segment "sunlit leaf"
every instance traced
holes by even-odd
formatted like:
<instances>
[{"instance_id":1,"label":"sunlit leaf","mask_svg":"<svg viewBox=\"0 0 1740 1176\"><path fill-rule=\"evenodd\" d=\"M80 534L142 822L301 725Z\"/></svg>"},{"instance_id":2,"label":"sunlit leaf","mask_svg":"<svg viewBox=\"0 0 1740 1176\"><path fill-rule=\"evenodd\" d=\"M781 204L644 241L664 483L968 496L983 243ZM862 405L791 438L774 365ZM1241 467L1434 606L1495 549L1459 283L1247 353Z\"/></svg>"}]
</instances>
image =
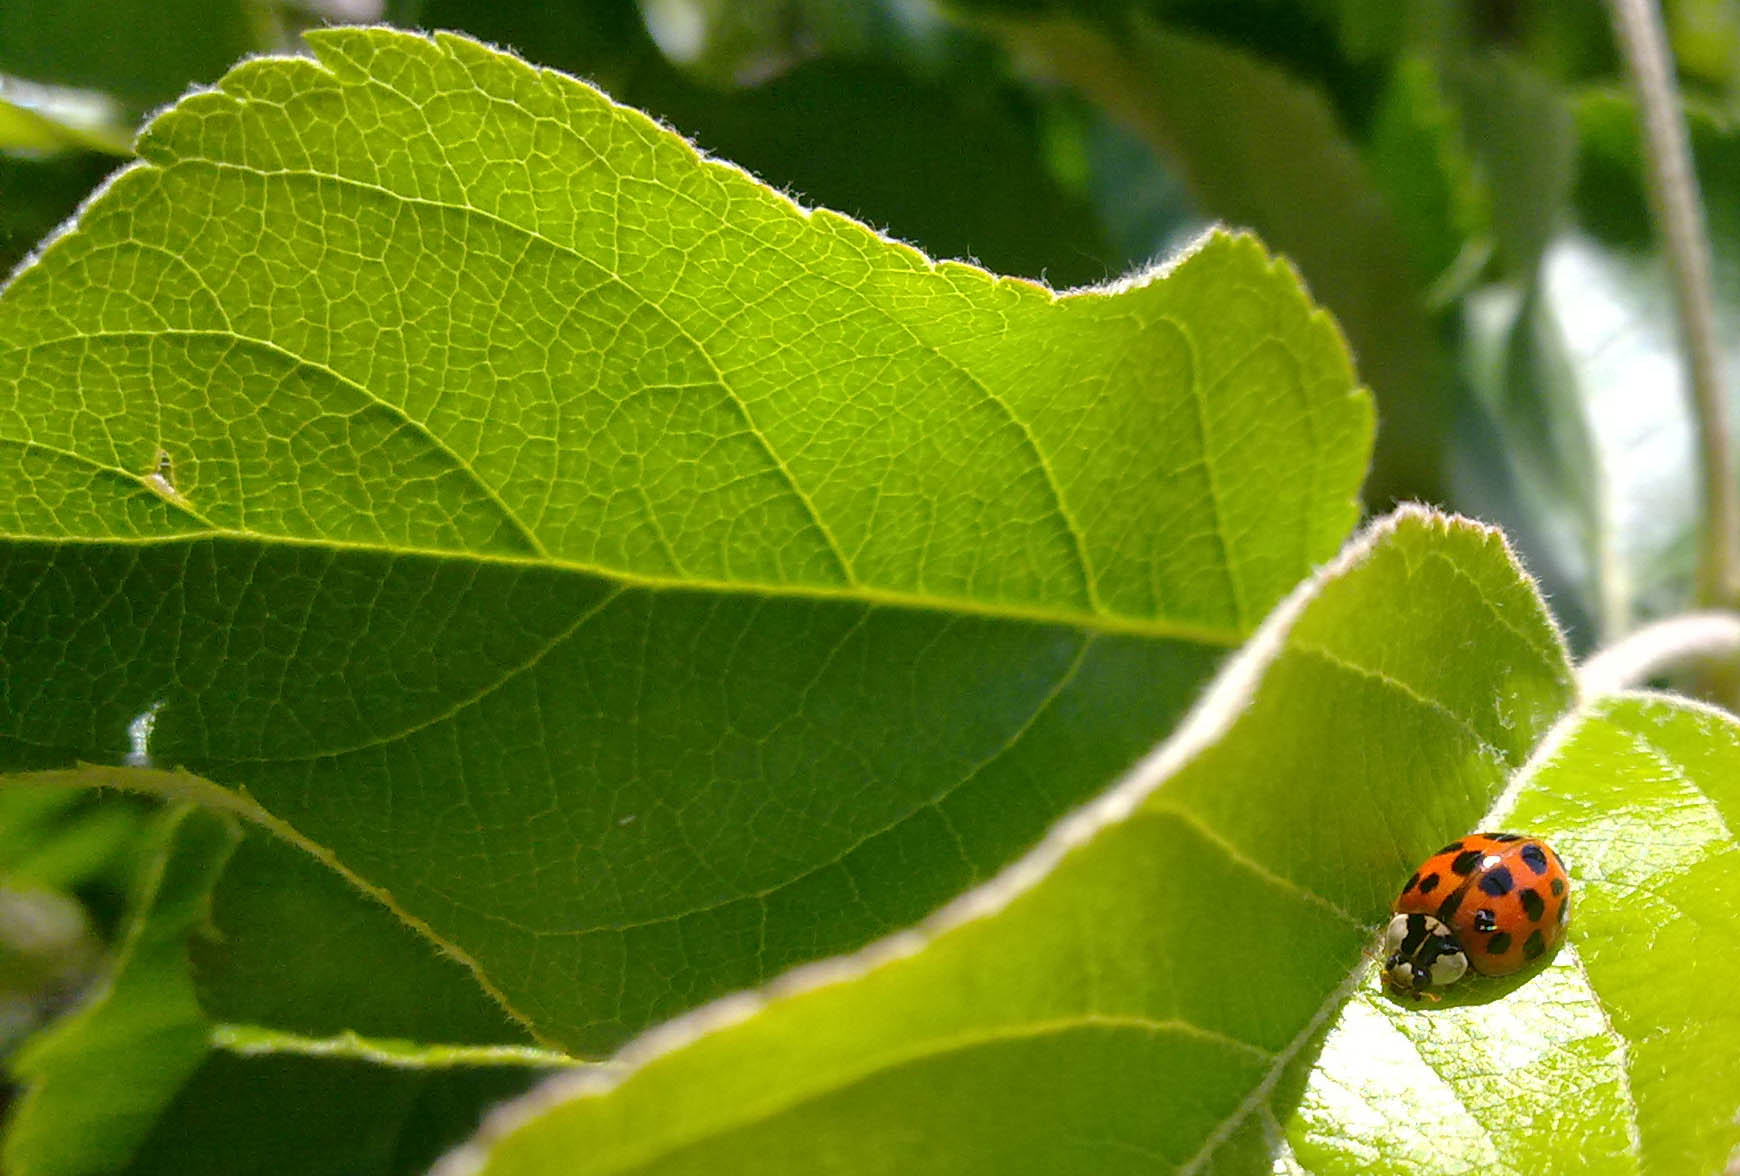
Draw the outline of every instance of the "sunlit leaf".
<instances>
[{"instance_id":1,"label":"sunlit leaf","mask_svg":"<svg viewBox=\"0 0 1740 1176\"><path fill-rule=\"evenodd\" d=\"M1569 719L1485 824L1543 835L1569 862L1574 884L1571 942L1543 975L1489 1000L1449 1007L1408 1008L1364 990L1340 1015L1288 1130L1293 1155L1321 1176L1370 1172L1375 1162L1424 1176L1473 1170L1516 1173L1718 1172L1740 1141L1740 1015L1727 997L1725 979L1740 960L1740 841L1740 725L1729 715L1673 698L1637 695L1611 699Z\"/></svg>"},{"instance_id":2,"label":"sunlit leaf","mask_svg":"<svg viewBox=\"0 0 1740 1176\"><path fill-rule=\"evenodd\" d=\"M1072 295L925 258L832 213L805 210L587 87L456 38L336 29L312 37L319 59L255 60L153 122L128 170L0 297L0 440L14 456L0 502L4 765L93 764L82 780L188 793L242 813L313 854L438 945L542 1040L592 1052L700 1001L901 928L1000 868L1166 733L1216 664L1350 527L1372 421L1337 332L1251 239L1215 235L1168 271ZM294 933L252 929L292 953Z\"/></svg>"}]
</instances>

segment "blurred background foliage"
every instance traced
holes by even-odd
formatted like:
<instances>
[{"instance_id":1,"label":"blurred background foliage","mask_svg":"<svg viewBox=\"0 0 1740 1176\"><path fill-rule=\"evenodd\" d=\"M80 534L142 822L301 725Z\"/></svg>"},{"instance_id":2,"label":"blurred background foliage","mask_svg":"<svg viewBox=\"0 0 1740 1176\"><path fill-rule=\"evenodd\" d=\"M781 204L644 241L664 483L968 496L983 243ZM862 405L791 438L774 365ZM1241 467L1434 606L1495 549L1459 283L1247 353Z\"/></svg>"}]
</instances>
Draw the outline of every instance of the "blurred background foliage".
<instances>
[{"instance_id":1,"label":"blurred background foliage","mask_svg":"<svg viewBox=\"0 0 1740 1176\"><path fill-rule=\"evenodd\" d=\"M807 203L836 207L926 251L1067 287L1111 281L1166 257L1215 220L1250 228L1291 259L1346 332L1381 415L1367 508L1420 498L1505 526L1582 652L1690 600L1697 509L1692 444L1664 266L1644 200L1636 119L1603 4L1581 0L597 0L571 5L495 0L6 0L0 7L0 273L19 265L128 155L127 143L152 110L253 52L296 51L300 29L346 20L460 30L591 81ZM0 1051L74 1000L116 937L150 812L129 798L13 790L0 792ZM1740 0L1664 0L1712 238L1723 340L1740 337Z\"/></svg>"}]
</instances>

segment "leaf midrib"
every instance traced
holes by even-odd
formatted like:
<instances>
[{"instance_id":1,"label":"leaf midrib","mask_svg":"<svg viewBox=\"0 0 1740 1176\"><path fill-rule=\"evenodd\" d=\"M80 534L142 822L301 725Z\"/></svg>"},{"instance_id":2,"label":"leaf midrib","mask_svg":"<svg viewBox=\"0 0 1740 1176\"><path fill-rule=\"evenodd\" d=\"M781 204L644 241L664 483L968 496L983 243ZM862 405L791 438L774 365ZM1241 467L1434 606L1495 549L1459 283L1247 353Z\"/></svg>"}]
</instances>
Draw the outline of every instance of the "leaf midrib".
<instances>
[{"instance_id":1,"label":"leaf midrib","mask_svg":"<svg viewBox=\"0 0 1740 1176\"><path fill-rule=\"evenodd\" d=\"M332 538L271 535L229 527L146 536L67 536L0 532L0 547L11 544L72 548L105 546L149 548L220 542L348 553L392 559L409 558L520 569L533 572L565 572L613 582L626 589L843 603L1062 627L1093 635L1138 637L1228 649L1238 648L1250 635L1222 625L1117 614L1101 614L1037 605L866 587L855 588L756 581L730 581L701 578L680 579L618 569L567 558L549 558L415 546L395 546ZM142 479L128 470L113 468L114 473L141 484L141 491L160 503L161 496L143 488Z\"/></svg>"}]
</instances>

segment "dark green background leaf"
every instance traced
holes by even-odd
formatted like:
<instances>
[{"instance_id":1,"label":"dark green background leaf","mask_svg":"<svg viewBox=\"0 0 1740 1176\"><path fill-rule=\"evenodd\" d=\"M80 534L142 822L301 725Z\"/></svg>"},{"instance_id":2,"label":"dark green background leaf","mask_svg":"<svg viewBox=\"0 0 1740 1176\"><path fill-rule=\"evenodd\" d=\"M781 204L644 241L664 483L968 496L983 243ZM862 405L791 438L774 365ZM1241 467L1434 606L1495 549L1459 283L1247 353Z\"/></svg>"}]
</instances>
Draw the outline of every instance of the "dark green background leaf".
<instances>
[{"instance_id":1,"label":"dark green background leaf","mask_svg":"<svg viewBox=\"0 0 1740 1176\"><path fill-rule=\"evenodd\" d=\"M263 15L239 0L9 0L0 7L0 71L37 81L110 93L141 109L174 99L192 83L212 83L240 57L263 46L260 37Z\"/></svg>"}]
</instances>

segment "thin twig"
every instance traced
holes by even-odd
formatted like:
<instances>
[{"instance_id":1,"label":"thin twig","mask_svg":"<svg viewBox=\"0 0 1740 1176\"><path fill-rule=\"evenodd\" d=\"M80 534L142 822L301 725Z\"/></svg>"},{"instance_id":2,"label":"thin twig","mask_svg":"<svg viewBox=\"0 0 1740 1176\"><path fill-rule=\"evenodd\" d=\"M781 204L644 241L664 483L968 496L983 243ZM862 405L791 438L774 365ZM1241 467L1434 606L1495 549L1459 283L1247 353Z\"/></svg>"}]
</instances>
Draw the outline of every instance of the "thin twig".
<instances>
[{"instance_id":1,"label":"thin twig","mask_svg":"<svg viewBox=\"0 0 1740 1176\"><path fill-rule=\"evenodd\" d=\"M1616 32L1633 81L1638 103L1650 203L1661 232L1673 284L1699 442L1704 512L1700 537L1697 603L1706 608L1730 608L1740 604L1740 482L1733 465L1713 304L1709 247L1685 125L1680 115L1679 97L1659 12L1652 0L1610 0Z\"/></svg>"},{"instance_id":2,"label":"thin twig","mask_svg":"<svg viewBox=\"0 0 1740 1176\"><path fill-rule=\"evenodd\" d=\"M1740 614L1725 612L1701 612L1683 614L1646 625L1590 657L1577 670L1578 689L1585 702L1648 682L1702 662L1732 661L1740 651Z\"/></svg>"}]
</instances>

